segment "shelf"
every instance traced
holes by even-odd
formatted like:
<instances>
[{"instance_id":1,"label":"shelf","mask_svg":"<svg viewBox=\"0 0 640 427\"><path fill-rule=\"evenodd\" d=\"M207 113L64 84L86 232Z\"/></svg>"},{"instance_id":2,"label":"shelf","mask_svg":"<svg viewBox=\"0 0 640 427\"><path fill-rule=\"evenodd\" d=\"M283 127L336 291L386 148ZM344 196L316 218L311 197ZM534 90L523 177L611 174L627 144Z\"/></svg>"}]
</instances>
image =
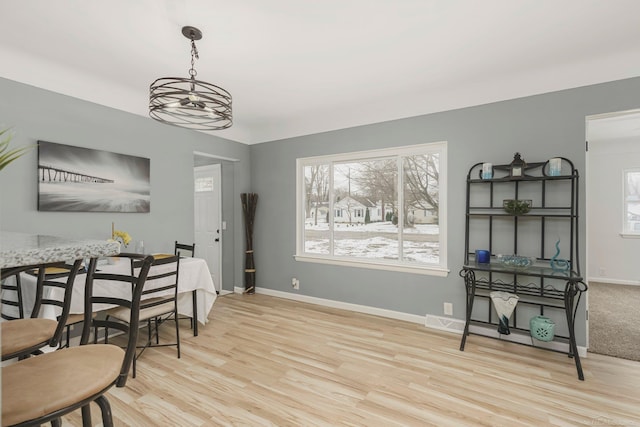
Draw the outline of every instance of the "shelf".
<instances>
[{"instance_id":1,"label":"shelf","mask_svg":"<svg viewBox=\"0 0 640 427\"><path fill-rule=\"evenodd\" d=\"M570 271L564 272L556 271L549 267L545 266L534 265L527 267L516 267L508 266L497 262L487 263L472 263L463 265L463 269L486 272L508 274L525 276L538 277L567 281L578 282L582 281L583 279L579 274L574 271Z\"/></svg>"},{"instance_id":2,"label":"shelf","mask_svg":"<svg viewBox=\"0 0 640 427\"><path fill-rule=\"evenodd\" d=\"M493 165L490 170L492 179L481 179L482 172L487 172L487 164L477 163L468 170L466 183L465 240L465 260L460 274L463 278L466 292L466 320L459 350L464 351L470 323L495 324L496 302L491 296L491 292L498 291L518 295L518 301L526 307L514 305L511 314L515 326L518 313L528 313L532 310L543 314L548 307L565 312L569 335L566 339L569 345L568 354L573 357L579 379L584 380L574 332L576 313L582 294L588 290L580 273L578 246L578 184L579 174L569 159L560 158L560 176L548 176L552 161L526 163L517 152L511 164ZM509 254L530 254L531 266L518 267L500 262L508 259L494 256L498 252ZM529 209L527 213L518 214L506 212L504 208L504 200L527 200ZM563 259L572 269L558 272L550 267L550 259L559 256L559 241L563 242ZM488 263L476 263L475 249L481 249L493 254ZM490 299L489 305L484 304L474 311L474 298ZM512 171L525 173L523 176L510 177Z\"/></svg>"},{"instance_id":3,"label":"shelf","mask_svg":"<svg viewBox=\"0 0 640 427\"><path fill-rule=\"evenodd\" d=\"M527 339L531 339L531 336L529 330L523 328L511 326L509 327L511 334L515 336L518 335L526 337ZM496 327L499 325L494 322L489 322L478 320L470 320L475 325ZM555 334L553 341L557 342L566 343L570 340L570 337ZM543 348L549 350L549 348L543 346L546 345L541 342L540 344L534 347ZM511 341L516 343L521 344L521 342L515 341ZM554 350L552 351L562 352L558 350Z\"/></svg>"},{"instance_id":4,"label":"shelf","mask_svg":"<svg viewBox=\"0 0 640 427\"><path fill-rule=\"evenodd\" d=\"M497 210L505 212L503 206L469 206L469 210ZM570 210L571 208L570 206L562 207L563 206L536 207L534 206L530 208L533 210L544 210L542 211L551 210ZM522 214L523 215L527 215L530 213Z\"/></svg>"},{"instance_id":5,"label":"shelf","mask_svg":"<svg viewBox=\"0 0 640 427\"><path fill-rule=\"evenodd\" d=\"M490 281L483 279L476 279L476 290L495 291L501 291L539 298L546 298L558 300L564 300L564 289L560 290L550 286L541 287L534 284L526 285L521 284L505 283L494 281ZM554 307L559 308L564 308L557 303Z\"/></svg>"},{"instance_id":6,"label":"shelf","mask_svg":"<svg viewBox=\"0 0 640 427\"><path fill-rule=\"evenodd\" d=\"M516 214L500 213L478 212L470 212L466 215L471 216L481 216L504 217L517 217L524 218L528 217L533 218L542 218L540 217L549 218L573 218L578 215L566 214L544 214L538 213ZM477 207L472 209L478 209ZM485 209L491 209L490 207ZM483 207L479 209L484 209Z\"/></svg>"},{"instance_id":7,"label":"shelf","mask_svg":"<svg viewBox=\"0 0 640 427\"><path fill-rule=\"evenodd\" d=\"M546 176L542 175L543 176L537 176L509 177L494 178L490 179L471 178L467 181L470 183L502 183L506 182L509 183L527 181L551 181L566 180L570 180L577 177L577 175Z\"/></svg>"}]
</instances>

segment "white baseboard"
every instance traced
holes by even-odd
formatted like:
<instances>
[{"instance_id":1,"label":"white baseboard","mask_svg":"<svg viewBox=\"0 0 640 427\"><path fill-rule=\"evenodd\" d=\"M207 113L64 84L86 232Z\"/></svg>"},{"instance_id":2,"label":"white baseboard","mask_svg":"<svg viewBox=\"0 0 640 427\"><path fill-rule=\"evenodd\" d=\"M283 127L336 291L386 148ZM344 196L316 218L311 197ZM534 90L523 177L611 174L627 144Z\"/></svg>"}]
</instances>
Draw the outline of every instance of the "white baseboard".
<instances>
[{"instance_id":1,"label":"white baseboard","mask_svg":"<svg viewBox=\"0 0 640 427\"><path fill-rule=\"evenodd\" d=\"M464 329L465 320L449 317L437 316L429 314L425 316L411 314L373 307L331 300L264 288L256 287L256 293L297 301L373 315L420 324L428 328L449 332L461 335ZM470 331L482 335L518 343L531 345L531 336L523 334L498 335L497 329L487 326L470 325ZM547 348L559 351L568 352L568 344L557 342L547 342L535 341L535 347ZM578 346L578 353L580 357L587 358L587 347ZM244 287L235 287L235 293L244 293Z\"/></svg>"},{"instance_id":2,"label":"white baseboard","mask_svg":"<svg viewBox=\"0 0 640 427\"><path fill-rule=\"evenodd\" d=\"M609 284L624 285L640 286L640 280L624 280L612 278L604 277L588 277L587 280L589 282L593 282Z\"/></svg>"},{"instance_id":3,"label":"white baseboard","mask_svg":"<svg viewBox=\"0 0 640 427\"><path fill-rule=\"evenodd\" d=\"M269 289L265 288L256 287L256 293L263 294L303 302L362 313L368 314L405 321L413 323L424 324L424 316L416 315L379 308L343 302L314 297Z\"/></svg>"}]
</instances>

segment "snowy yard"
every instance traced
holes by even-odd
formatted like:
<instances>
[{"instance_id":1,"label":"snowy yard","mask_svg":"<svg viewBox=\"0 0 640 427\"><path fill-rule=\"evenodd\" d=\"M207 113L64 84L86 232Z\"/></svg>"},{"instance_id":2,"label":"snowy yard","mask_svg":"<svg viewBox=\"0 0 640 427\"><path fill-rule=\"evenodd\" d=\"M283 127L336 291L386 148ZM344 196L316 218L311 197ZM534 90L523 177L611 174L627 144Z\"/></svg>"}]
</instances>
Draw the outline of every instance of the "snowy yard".
<instances>
[{"instance_id":1,"label":"snowy yard","mask_svg":"<svg viewBox=\"0 0 640 427\"><path fill-rule=\"evenodd\" d=\"M349 256L361 258L395 260L399 260L398 227L390 222L379 222L367 224L335 224L334 241L334 256ZM403 229L403 257L405 261L430 264L439 262L439 229L437 224L421 224ZM320 223L316 226L306 223L305 230L305 253L329 254L329 228L327 223Z\"/></svg>"}]
</instances>

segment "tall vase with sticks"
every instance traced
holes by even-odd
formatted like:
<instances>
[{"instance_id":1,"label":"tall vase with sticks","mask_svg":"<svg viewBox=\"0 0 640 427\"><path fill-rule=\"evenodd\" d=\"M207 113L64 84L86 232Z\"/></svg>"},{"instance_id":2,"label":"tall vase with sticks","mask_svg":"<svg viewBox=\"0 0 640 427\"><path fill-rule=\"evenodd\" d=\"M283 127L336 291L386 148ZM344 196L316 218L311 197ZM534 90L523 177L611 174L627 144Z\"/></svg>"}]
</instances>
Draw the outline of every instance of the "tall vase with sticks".
<instances>
[{"instance_id":1,"label":"tall vase with sticks","mask_svg":"<svg viewBox=\"0 0 640 427\"><path fill-rule=\"evenodd\" d=\"M256 272L254 260L253 241L253 231L255 214L258 197L258 194L254 193L242 193L241 198L244 216L246 241L245 254L245 289L244 293L249 294L255 294L255 274Z\"/></svg>"}]
</instances>

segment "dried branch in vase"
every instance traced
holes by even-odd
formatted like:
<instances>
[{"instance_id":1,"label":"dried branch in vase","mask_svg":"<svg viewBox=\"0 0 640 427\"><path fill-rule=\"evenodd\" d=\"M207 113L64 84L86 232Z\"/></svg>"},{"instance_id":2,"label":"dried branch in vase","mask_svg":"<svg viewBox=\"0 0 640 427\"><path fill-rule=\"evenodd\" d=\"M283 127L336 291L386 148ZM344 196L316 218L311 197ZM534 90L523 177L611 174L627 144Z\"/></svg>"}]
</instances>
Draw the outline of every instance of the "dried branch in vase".
<instances>
[{"instance_id":1,"label":"dried branch in vase","mask_svg":"<svg viewBox=\"0 0 640 427\"><path fill-rule=\"evenodd\" d=\"M251 294L255 293L255 274L256 272L253 253L253 235L255 214L258 197L258 194L254 193L242 193L241 198L244 216L245 226L246 245L245 248L245 293Z\"/></svg>"}]
</instances>

